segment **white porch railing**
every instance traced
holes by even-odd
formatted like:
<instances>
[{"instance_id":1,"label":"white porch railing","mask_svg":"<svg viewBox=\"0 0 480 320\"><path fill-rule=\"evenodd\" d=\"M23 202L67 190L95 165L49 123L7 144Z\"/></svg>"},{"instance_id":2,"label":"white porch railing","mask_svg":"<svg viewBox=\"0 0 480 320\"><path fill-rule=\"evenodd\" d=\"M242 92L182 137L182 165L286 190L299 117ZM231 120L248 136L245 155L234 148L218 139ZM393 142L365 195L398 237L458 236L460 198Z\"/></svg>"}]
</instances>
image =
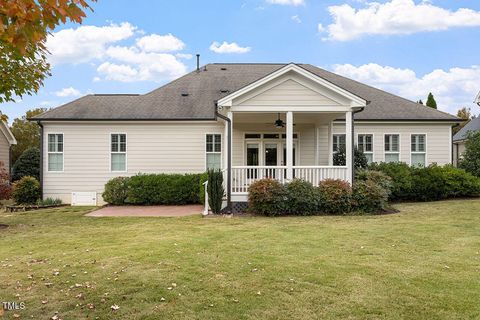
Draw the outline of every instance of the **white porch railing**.
<instances>
[{"instance_id":1,"label":"white porch railing","mask_svg":"<svg viewBox=\"0 0 480 320\"><path fill-rule=\"evenodd\" d=\"M232 169L232 193L248 193L248 188L254 181L265 178L270 178L278 180L282 183L286 183L286 166L234 166ZM341 166L293 166L293 177L305 180L317 186L320 181L327 179L336 179L347 180L348 176L348 171L347 167Z\"/></svg>"}]
</instances>

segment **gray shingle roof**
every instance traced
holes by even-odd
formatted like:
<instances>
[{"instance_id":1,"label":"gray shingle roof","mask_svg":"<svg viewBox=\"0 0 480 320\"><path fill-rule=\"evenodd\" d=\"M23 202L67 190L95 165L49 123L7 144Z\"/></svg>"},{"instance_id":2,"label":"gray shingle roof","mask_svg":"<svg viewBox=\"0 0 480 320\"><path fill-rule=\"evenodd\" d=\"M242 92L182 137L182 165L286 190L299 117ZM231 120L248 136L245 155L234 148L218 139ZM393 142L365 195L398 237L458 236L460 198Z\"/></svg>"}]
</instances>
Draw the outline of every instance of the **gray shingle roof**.
<instances>
[{"instance_id":1,"label":"gray shingle roof","mask_svg":"<svg viewBox=\"0 0 480 320\"><path fill-rule=\"evenodd\" d=\"M478 118L473 119L466 124L463 128L454 135L453 140L454 142L459 141L465 140L470 132L473 132L480 131L480 117L476 117Z\"/></svg>"},{"instance_id":2,"label":"gray shingle roof","mask_svg":"<svg viewBox=\"0 0 480 320\"><path fill-rule=\"evenodd\" d=\"M151 92L141 95L89 95L85 96L33 118L35 120L206 120L215 118L215 102L235 91L285 66L285 64L208 64L198 72L194 71L163 86ZM433 109L344 77L338 75L308 64L299 64L299 66L328 81L370 102L365 110L355 115L355 120L431 120L458 121L458 117Z\"/></svg>"}]
</instances>

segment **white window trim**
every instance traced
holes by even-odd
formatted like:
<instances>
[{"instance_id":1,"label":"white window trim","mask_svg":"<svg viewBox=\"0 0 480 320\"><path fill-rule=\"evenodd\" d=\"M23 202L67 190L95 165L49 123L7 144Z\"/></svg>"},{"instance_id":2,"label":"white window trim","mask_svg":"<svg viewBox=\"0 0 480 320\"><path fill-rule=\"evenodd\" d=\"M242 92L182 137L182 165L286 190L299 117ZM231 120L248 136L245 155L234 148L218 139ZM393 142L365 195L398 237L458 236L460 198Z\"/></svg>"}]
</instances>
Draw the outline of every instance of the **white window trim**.
<instances>
[{"instance_id":1,"label":"white window trim","mask_svg":"<svg viewBox=\"0 0 480 320\"><path fill-rule=\"evenodd\" d=\"M214 132L206 132L204 138L204 169L205 173L208 169L207 164L207 154L216 154L220 153L220 170L223 170L227 168L224 168L223 154L224 146L223 134L222 133ZM221 150L220 152L211 151L213 152L207 152L207 139L206 139L208 135L220 135L221 147L220 146Z\"/></svg>"},{"instance_id":2,"label":"white window trim","mask_svg":"<svg viewBox=\"0 0 480 320\"><path fill-rule=\"evenodd\" d=\"M401 158L400 160L401 154L401 137L402 137L400 133L385 133L384 136L383 144L384 158L384 162L386 162L386 155L389 154L398 154L398 162L401 162ZM385 148L385 140L387 135L398 135L398 150L397 152L393 151L387 151Z\"/></svg>"},{"instance_id":3,"label":"white window trim","mask_svg":"<svg viewBox=\"0 0 480 320\"><path fill-rule=\"evenodd\" d=\"M46 140L47 162L46 164L47 168L47 172L52 173L63 173L65 169L64 152L65 154L65 136L63 132L48 132L46 136ZM63 150L61 153L62 155L62 170L50 170L49 167L49 161L50 153L58 154L59 152L49 152L49 140L48 136L50 135L62 135L63 139Z\"/></svg>"},{"instance_id":4,"label":"white window trim","mask_svg":"<svg viewBox=\"0 0 480 320\"><path fill-rule=\"evenodd\" d=\"M332 155L337 154L335 153L339 152L334 150L335 142L334 140L335 136L343 136L341 135L345 136L345 146L346 144L346 134L344 133L333 133L333 129L332 131L331 137L332 141L332 146L331 144L332 150L331 148Z\"/></svg>"},{"instance_id":5,"label":"white window trim","mask_svg":"<svg viewBox=\"0 0 480 320\"><path fill-rule=\"evenodd\" d=\"M124 173L128 172L128 144L129 146L128 139L128 134L125 132L113 132L109 133L109 162L110 172L113 173ZM111 151L112 143L112 135L121 135L119 134L123 134L125 135L126 143L126 148L125 152L113 152ZM112 153L121 154L125 153L125 170L112 170Z\"/></svg>"},{"instance_id":6,"label":"white window trim","mask_svg":"<svg viewBox=\"0 0 480 320\"><path fill-rule=\"evenodd\" d=\"M427 133L411 133L409 137L409 143L410 157L410 161L409 165L412 166L412 154L424 154L425 156L425 166L426 168L429 164L428 157L428 137ZM423 152L413 152L411 149L411 137L415 135L424 135L425 137L425 151Z\"/></svg>"},{"instance_id":7,"label":"white window trim","mask_svg":"<svg viewBox=\"0 0 480 320\"><path fill-rule=\"evenodd\" d=\"M372 162L370 163L374 163L375 161L375 151L374 153L375 147L375 134L373 133L367 133L369 132L363 133L363 132L361 133L356 133L356 142L355 144L356 148L359 148L359 136L362 135L371 135L372 137L372 151L364 152L366 151L360 150L365 154L371 154L372 156Z\"/></svg>"}]
</instances>

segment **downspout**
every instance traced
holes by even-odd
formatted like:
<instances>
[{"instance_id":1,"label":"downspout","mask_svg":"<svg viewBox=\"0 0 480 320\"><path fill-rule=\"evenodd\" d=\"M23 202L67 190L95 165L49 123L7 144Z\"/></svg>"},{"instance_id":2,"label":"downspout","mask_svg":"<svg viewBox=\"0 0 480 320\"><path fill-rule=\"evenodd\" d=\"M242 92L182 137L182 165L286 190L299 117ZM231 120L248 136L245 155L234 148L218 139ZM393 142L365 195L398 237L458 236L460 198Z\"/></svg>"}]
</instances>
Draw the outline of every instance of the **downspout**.
<instances>
[{"instance_id":1,"label":"downspout","mask_svg":"<svg viewBox=\"0 0 480 320\"><path fill-rule=\"evenodd\" d=\"M37 121L38 126L39 124L40 130L40 169L39 167L40 175L39 173L40 181L41 199L43 199L43 180L44 154L44 128L40 121Z\"/></svg>"},{"instance_id":2,"label":"downspout","mask_svg":"<svg viewBox=\"0 0 480 320\"><path fill-rule=\"evenodd\" d=\"M231 153L232 147L232 138L231 140L232 132L232 126L231 119L221 114L216 109L215 113L216 117L220 118L225 121L227 122L228 130L227 128L228 134L228 139L227 143L228 147L227 154L227 205L226 210L227 208L227 213L231 213L231 175L232 163L231 159L232 157Z\"/></svg>"},{"instance_id":3,"label":"downspout","mask_svg":"<svg viewBox=\"0 0 480 320\"><path fill-rule=\"evenodd\" d=\"M352 181L352 187L355 179L355 128L354 115L364 110L365 107L361 107L361 109L356 110L352 112L352 138L351 136L352 142L352 151L351 149L352 155L352 160L351 167L353 168ZM371 102L367 101L367 105Z\"/></svg>"},{"instance_id":4,"label":"downspout","mask_svg":"<svg viewBox=\"0 0 480 320\"><path fill-rule=\"evenodd\" d=\"M13 168L12 159L12 146L10 143L9 148L9 160L8 158L9 172L10 182L14 181L12 179L12 172L13 174L12 166Z\"/></svg>"}]
</instances>

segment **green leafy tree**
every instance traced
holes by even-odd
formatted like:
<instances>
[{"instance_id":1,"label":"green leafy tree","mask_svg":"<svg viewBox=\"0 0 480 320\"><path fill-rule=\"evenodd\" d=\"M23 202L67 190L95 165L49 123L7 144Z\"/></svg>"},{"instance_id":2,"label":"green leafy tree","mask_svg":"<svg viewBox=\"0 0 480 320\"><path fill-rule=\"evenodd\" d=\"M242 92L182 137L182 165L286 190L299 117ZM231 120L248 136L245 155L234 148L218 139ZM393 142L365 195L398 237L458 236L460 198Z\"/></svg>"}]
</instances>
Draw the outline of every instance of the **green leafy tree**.
<instances>
[{"instance_id":1,"label":"green leafy tree","mask_svg":"<svg viewBox=\"0 0 480 320\"><path fill-rule=\"evenodd\" d=\"M50 75L50 66L47 61L47 53L46 42L48 34L57 26L68 21L80 24L85 16L84 10L91 8L86 0L2 0L0 8L0 103L13 101L16 96L21 97L26 94L30 95L37 92L42 85L45 78Z\"/></svg>"},{"instance_id":2,"label":"green leafy tree","mask_svg":"<svg viewBox=\"0 0 480 320\"><path fill-rule=\"evenodd\" d=\"M476 176L480 177L480 131L469 134L466 143L466 149L462 156L462 159L460 160L459 167L464 169L468 172Z\"/></svg>"},{"instance_id":3,"label":"green leafy tree","mask_svg":"<svg viewBox=\"0 0 480 320\"><path fill-rule=\"evenodd\" d=\"M12 163L15 163L23 152L29 148L34 147L39 148L40 144L40 128L37 123L29 121L27 119L43 113L48 110L45 108L39 108L27 111L25 115L20 118L16 118L13 122L10 128L17 141L17 144L12 146Z\"/></svg>"},{"instance_id":4,"label":"green leafy tree","mask_svg":"<svg viewBox=\"0 0 480 320\"><path fill-rule=\"evenodd\" d=\"M19 180L25 176L31 176L40 181L40 149L33 147L26 150L18 159L14 164L12 170L12 180L15 181Z\"/></svg>"},{"instance_id":5,"label":"green leafy tree","mask_svg":"<svg viewBox=\"0 0 480 320\"><path fill-rule=\"evenodd\" d=\"M456 116L464 121L457 126L452 128L453 133L455 134L463 128L470 120L474 118L474 115L471 114L471 109L466 107L460 108L457 112Z\"/></svg>"},{"instance_id":6,"label":"green leafy tree","mask_svg":"<svg viewBox=\"0 0 480 320\"><path fill-rule=\"evenodd\" d=\"M427 99L426 106L436 109L437 109L437 104L435 99L432 93L430 92Z\"/></svg>"}]
</instances>

